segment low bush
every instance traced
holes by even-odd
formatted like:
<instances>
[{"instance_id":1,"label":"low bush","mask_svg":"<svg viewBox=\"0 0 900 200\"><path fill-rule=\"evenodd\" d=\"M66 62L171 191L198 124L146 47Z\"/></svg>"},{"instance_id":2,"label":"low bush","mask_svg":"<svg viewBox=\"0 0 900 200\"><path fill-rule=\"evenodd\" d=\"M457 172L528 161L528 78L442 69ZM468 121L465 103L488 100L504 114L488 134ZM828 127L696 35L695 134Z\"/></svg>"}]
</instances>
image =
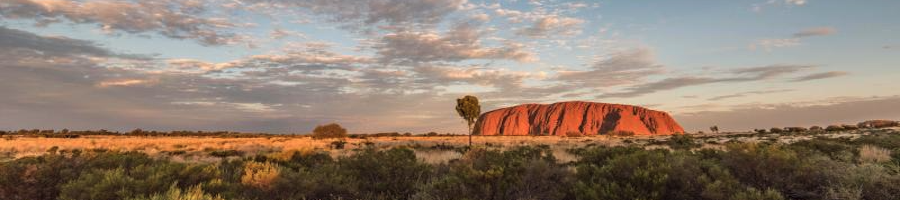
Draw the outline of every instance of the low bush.
<instances>
[{"instance_id":1,"label":"low bush","mask_svg":"<svg viewBox=\"0 0 900 200\"><path fill-rule=\"evenodd\" d=\"M669 146L673 149L680 150L687 150L700 147L703 144L697 143L691 135L683 134L678 134L676 135L672 135L666 143Z\"/></svg>"},{"instance_id":2,"label":"low bush","mask_svg":"<svg viewBox=\"0 0 900 200\"><path fill-rule=\"evenodd\" d=\"M348 136L347 134L347 130L335 123L331 124L316 126L311 135L312 137L317 139L330 138L343 138Z\"/></svg>"}]
</instances>

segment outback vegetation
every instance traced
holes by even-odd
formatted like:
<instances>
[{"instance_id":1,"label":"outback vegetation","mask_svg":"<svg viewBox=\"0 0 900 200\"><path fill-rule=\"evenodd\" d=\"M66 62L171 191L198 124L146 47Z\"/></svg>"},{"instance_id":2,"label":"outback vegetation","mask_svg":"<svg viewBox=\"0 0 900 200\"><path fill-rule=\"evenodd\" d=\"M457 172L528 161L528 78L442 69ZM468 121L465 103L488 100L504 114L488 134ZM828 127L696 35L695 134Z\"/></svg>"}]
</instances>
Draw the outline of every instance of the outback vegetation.
<instances>
[{"instance_id":1,"label":"outback vegetation","mask_svg":"<svg viewBox=\"0 0 900 200\"><path fill-rule=\"evenodd\" d=\"M189 161L174 159L178 155L156 156L137 150L49 148L43 154L19 157L0 162L0 199L19 200L61 199L65 200L146 199L477 199L726 199L734 200L841 199L889 200L900 194L900 135L895 129L866 129L865 131L839 132L812 131L731 135L677 135L669 137L605 136L583 136L574 133L566 137L521 137L517 138L558 138L555 145L536 143L496 143L499 139L466 148L464 140L454 144L440 143L428 146L411 142L389 143L395 140L362 140L351 149L284 149L252 154L225 148L209 152L213 160ZM458 156L438 162L428 162L426 152L452 152ZM325 143L346 139L309 139ZM63 140L83 140L88 138L59 138ZM568 144L561 154L560 144ZM188 146L176 146L182 149L193 148ZM622 141L607 144L602 141Z\"/></svg>"}]
</instances>

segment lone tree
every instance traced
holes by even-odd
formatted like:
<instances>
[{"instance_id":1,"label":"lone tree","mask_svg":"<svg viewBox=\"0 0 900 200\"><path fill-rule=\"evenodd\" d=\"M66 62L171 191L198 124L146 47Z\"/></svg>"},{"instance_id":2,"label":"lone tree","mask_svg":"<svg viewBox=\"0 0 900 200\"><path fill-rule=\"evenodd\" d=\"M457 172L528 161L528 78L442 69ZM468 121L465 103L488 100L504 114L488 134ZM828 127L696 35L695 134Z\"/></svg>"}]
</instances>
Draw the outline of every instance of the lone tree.
<instances>
[{"instance_id":1,"label":"lone tree","mask_svg":"<svg viewBox=\"0 0 900 200\"><path fill-rule=\"evenodd\" d=\"M717 125L715 126L710 127L711 132L716 133L720 132L719 131L719 127Z\"/></svg>"},{"instance_id":2,"label":"lone tree","mask_svg":"<svg viewBox=\"0 0 900 200\"><path fill-rule=\"evenodd\" d=\"M347 130L335 123L330 123L332 124L322 125L318 126L313 130L312 137L316 139L329 138L342 138L347 137Z\"/></svg>"},{"instance_id":3,"label":"lone tree","mask_svg":"<svg viewBox=\"0 0 900 200\"><path fill-rule=\"evenodd\" d=\"M457 99L457 103L456 110L458 112L459 116L463 118L467 123L469 132L469 146L471 146L472 142L473 126L480 114L480 106L477 97L467 95L463 98Z\"/></svg>"}]
</instances>

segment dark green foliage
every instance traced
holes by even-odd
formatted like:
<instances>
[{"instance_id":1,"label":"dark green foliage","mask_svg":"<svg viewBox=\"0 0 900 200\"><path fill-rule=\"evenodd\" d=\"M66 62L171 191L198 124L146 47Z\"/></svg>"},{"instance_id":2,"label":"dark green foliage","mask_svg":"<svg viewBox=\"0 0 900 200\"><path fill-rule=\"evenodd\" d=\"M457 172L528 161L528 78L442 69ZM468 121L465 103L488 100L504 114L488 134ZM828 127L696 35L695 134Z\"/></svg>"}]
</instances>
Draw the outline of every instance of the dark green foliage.
<instances>
[{"instance_id":1,"label":"dark green foliage","mask_svg":"<svg viewBox=\"0 0 900 200\"><path fill-rule=\"evenodd\" d=\"M479 102L477 97L471 96L466 96L457 100L456 110L459 116L465 120L470 128L475 123L481 112Z\"/></svg>"},{"instance_id":2,"label":"dark green foliage","mask_svg":"<svg viewBox=\"0 0 900 200\"><path fill-rule=\"evenodd\" d=\"M774 127L772 128L771 128L769 132L772 133L780 133L784 132L784 130L780 128Z\"/></svg>"},{"instance_id":3,"label":"dark green foliage","mask_svg":"<svg viewBox=\"0 0 900 200\"><path fill-rule=\"evenodd\" d=\"M417 185L423 184L427 182L431 171L431 166L418 161L414 153L411 149L403 148L396 148L384 151L379 151L369 148L362 151L346 159L341 159L339 163L344 172L360 182L359 189L365 196L374 197L404 197L412 195L415 191Z\"/></svg>"},{"instance_id":4,"label":"dark green foliage","mask_svg":"<svg viewBox=\"0 0 900 200\"><path fill-rule=\"evenodd\" d=\"M414 199L571 199L568 189L572 179L570 171L556 164L556 159L551 155L547 146L521 147L503 152L486 150L478 148L469 150L460 161L438 166L437 176L417 193Z\"/></svg>"},{"instance_id":5,"label":"dark green foliage","mask_svg":"<svg viewBox=\"0 0 900 200\"><path fill-rule=\"evenodd\" d=\"M457 99L457 103L456 110L459 116L465 120L467 124L469 133L469 146L471 146L472 142L473 126L481 113L479 102L477 97L467 95L462 98Z\"/></svg>"},{"instance_id":6,"label":"dark green foliage","mask_svg":"<svg viewBox=\"0 0 900 200\"><path fill-rule=\"evenodd\" d=\"M678 134L671 136L667 142L667 143L672 149L681 150L688 150L694 148L696 148L702 146L702 144L696 142L692 136L685 134Z\"/></svg>"},{"instance_id":7,"label":"dark green foliage","mask_svg":"<svg viewBox=\"0 0 900 200\"><path fill-rule=\"evenodd\" d=\"M223 158L237 156L241 156L245 153L237 150L214 150L210 152L209 151L209 155L215 157Z\"/></svg>"},{"instance_id":8,"label":"dark green foliage","mask_svg":"<svg viewBox=\"0 0 900 200\"><path fill-rule=\"evenodd\" d=\"M841 126L837 125L829 125L825 130L830 132L835 131L842 131L845 129Z\"/></svg>"},{"instance_id":9,"label":"dark green foliage","mask_svg":"<svg viewBox=\"0 0 900 200\"><path fill-rule=\"evenodd\" d=\"M318 139L329 138L342 138L347 137L347 130L335 123L331 123L333 124L321 125L317 126L313 131L311 136L314 138Z\"/></svg>"}]
</instances>

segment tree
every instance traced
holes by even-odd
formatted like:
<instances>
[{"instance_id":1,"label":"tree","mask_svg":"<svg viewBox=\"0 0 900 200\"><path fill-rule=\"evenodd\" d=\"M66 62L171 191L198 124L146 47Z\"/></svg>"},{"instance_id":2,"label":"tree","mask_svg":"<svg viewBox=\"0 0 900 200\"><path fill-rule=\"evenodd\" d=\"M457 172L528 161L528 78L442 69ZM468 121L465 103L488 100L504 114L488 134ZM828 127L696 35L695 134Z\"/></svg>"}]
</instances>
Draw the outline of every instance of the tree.
<instances>
[{"instance_id":1,"label":"tree","mask_svg":"<svg viewBox=\"0 0 900 200\"><path fill-rule=\"evenodd\" d=\"M459 116L463 118L467 123L469 132L469 146L473 145L472 144L473 125L474 125L481 112L479 103L477 97L467 95L463 98L457 99L457 103L456 110L458 112Z\"/></svg>"},{"instance_id":2,"label":"tree","mask_svg":"<svg viewBox=\"0 0 900 200\"><path fill-rule=\"evenodd\" d=\"M318 126L313 130L312 137L317 139L326 138L342 138L347 137L347 130L335 123L331 123L333 124L322 125Z\"/></svg>"},{"instance_id":3,"label":"tree","mask_svg":"<svg viewBox=\"0 0 900 200\"><path fill-rule=\"evenodd\" d=\"M715 126L710 127L711 132L716 133L720 132L719 131L719 127L717 125Z\"/></svg>"}]
</instances>

